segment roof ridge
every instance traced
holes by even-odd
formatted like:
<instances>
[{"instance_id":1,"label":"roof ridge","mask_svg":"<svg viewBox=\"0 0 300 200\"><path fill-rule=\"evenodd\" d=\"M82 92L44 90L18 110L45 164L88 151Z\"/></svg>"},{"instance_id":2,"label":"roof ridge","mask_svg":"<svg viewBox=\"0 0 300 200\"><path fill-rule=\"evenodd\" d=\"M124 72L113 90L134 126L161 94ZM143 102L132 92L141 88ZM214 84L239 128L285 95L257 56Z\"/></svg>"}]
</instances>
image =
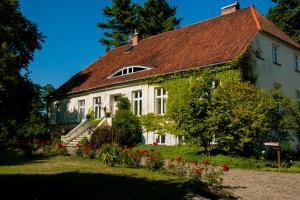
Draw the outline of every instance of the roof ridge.
<instances>
[{"instance_id":1,"label":"roof ridge","mask_svg":"<svg viewBox=\"0 0 300 200\"><path fill-rule=\"evenodd\" d=\"M262 30L262 27L259 21L255 11L256 10L254 6L252 6L254 5L250 6L251 12L257 27L259 30Z\"/></svg>"},{"instance_id":2,"label":"roof ridge","mask_svg":"<svg viewBox=\"0 0 300 200\"><path fill-rule=\"evenodd\" d=\"M225 15L221 15L209 18L202 21L194 22L196 23L189 24L185 26L180 27L172 30L160 33L159 34L150 36L141 40L141 41L149 39L169 33L175 31L185 28L199 24L208 21L219 18L230 15L231 14L235 14L233 13L238 12L243 10L250 9L248 8L252 6L248 6L248 7L243 8L231 13Z\"/></svg>"}]
</instances>

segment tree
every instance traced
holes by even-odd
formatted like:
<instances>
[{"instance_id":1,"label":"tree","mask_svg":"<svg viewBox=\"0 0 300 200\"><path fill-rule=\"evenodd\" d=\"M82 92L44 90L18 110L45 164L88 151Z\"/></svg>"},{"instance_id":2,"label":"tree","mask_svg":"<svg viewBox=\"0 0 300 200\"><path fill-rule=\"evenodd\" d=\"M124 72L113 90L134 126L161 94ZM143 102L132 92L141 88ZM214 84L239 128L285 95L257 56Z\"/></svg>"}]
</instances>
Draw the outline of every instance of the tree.
<instances>
[{"instance_id":1,"label":"tree","mask_svg":"<svg viewBox=\"0 0 300 200\"><path fill-rule=\"evenodd\" d=\"M272 0L272 1L278 4L274 7L270 8L268 13L267 18L277 25L278 27L289 35L296 41L300 44L300 1L298 0Z\"/></svg>"},{"instance_id":2,"label":"tree","mask_svg":"<svg viewBox=\"0 0 300 200\"><path fill-rule=\"evenodd\" d=\"M141 140L142 129L138 117L132 113L131 109L131 105L128 99L128 98L123 97L119 97L118 100L118 105L117 103L118 110L116 114L113 119L112 128L115 129L122 129L126 131L128 135L127 136L126 140L125 145L130 146L131 146L140 142Z\"/></svg>"},{"instance_id":3,"label":"tree","mask_svg":"<svg viewBox=\"0 0 300 200\"><path fill-rule=\"evenodd\" d=\"M111 19L106 22L102 22L97 24L97 26L103 29L107 29L112 30L103 34L107 37L100 39L100 43L105 46L107 51L109 51L111 47L117 47L127 43L129 38L129 35L134 33L135 29L139 31L141 37L144 38L161 33L167 31L172 30L178 26L181 20L176 18L176 7L170 7L166 0L147 0L143 6L136 3L132 3L131 0L112 0L112 7L106 6L103 10L104 15Z\"/></svg>"},{"instance_id":4,"label":"tree","mask_svg":"<svg viewBox=\"0 0 300 200\"><path fill-rule=\"evenodd\" d=\"M9 143L8 141L13 138L17 127L24 122L29 115L32 107L32 101L35 94L34 84L28 79L28 65L30 61L32 61L35 50L40 49L43 41L43 36L38 30L35 24L32 23L23 16L19 8L19 4L17 0L2 0L0 3L0 80L0 142L2 147L6 147Z\"/></svg>"}]
</instances>

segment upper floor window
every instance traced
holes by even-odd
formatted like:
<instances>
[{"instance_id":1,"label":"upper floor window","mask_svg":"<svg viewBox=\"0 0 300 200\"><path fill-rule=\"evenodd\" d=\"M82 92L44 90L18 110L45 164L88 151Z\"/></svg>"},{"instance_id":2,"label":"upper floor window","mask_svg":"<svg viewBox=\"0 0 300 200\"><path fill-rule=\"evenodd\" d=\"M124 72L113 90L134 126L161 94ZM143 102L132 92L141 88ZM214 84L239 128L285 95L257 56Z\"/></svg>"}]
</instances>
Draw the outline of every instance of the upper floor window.
<instances>
[{"instance_id":1,"label":"upper floor window","mask_svg":"<svg viewBox=\"0 0 300 200\"><path fill-rule=\"evenodd\" d=\"M94 98L93 99L93 107L94 115L95 119L100 119L101 115L101 99L100 97L96 97Z\"/></svg>"},{"instance_id":2,"label":"upper floor window","mask_svg":"<svg viewBox=\"0 0 300 200\"><path fill-rule=\"evenodd\" d=\"M133 97L133 113L138 116L142 115L142 91L136 91L132 93Z\"/></svg>"},{"instance_id":3,"label":"upper floor window","mask_svg":"<svg viewBox=\"0 0 300 200\"><path fill-rule=\"evenodd\" d=\"M166 110L166 99L167 97L166 90L162 88L158 88L156 89L155 90L155 113L158 114L162 115L165 114Z\"/></svg>"},{"instance_id":4,"label":"upper floor window","mask_svg":"<svg viewBox=\"0 0 300 200\"><path fill-rule=\"evenodd\" d=\"M294 55L294 65L295 71L299 71L300 73L300 69L299 56L298 55Z\"/></svg>"},{"instance_id":5,"label":"upper floor window","mask_svg":"<svg viewBox=\"0 0 300 200\"><path fill-rule=\"evenodd\" d=\"M129 67L125 67L121 69L114 73L110 76L108 78L116 77L125 75L135 73L142 71L148 70L152 69L150 67L140 66L127 66Z\"/></svg>"},{"instance_id":6,"label":"upper floor window","mask_svg":"<svg viewBox=\"0 0 300 200\"><path fill-rule=\"evenodd\" d=\"M78 103L78 108L79 118L80 120L84 120L85 118L85 100L79 100Z\"/></svg>"},{"instance_id":7,"label":"upper floor window","mask_svg":"<svg viewBox=\"0 0 300 200\"><path fill-rule=\"evenodd\" d=\"M279 45L275 44L273 44L272 47L272 60L274 64L279 64L278 60L279 52Z\"/></svg>"}]
</instances>

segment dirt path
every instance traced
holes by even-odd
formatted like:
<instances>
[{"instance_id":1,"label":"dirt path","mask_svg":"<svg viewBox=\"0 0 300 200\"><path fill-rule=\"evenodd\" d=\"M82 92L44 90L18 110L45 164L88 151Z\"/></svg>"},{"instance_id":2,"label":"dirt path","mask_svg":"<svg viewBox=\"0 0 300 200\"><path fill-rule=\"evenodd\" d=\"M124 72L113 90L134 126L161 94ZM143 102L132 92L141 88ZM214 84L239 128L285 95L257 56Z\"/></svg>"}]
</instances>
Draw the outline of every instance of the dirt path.
<instances>
[{"instance_id":1,"label":"dirt path","mask_svg":"<svg viewBox=\"0 0 300 200\"><path fill-rule=\"evenodd\" d=\"M240 199L258 199L262 200L275 199L281 200L285 199L300 200L300 173L291 173L269 172L237 169L233 169L224 175L224 185L229 186L233 190L234 196Z\"/></svg>"}]
</instances>

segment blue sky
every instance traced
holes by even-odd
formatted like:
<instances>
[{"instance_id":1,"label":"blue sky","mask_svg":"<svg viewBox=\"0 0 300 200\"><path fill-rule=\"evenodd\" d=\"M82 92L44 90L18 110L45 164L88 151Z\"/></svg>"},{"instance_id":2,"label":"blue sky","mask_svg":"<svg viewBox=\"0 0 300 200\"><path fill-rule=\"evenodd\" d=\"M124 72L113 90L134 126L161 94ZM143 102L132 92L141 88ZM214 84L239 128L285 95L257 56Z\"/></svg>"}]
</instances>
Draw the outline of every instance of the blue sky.
<instances>
[{"instance_id":1,"label":"blue sky","mask_svg":"<svg viewBox=\"0 0 300 200\"><path fill-rule=\"evenodd\" d=\"M96 25L100 21L104 21L107 19L103 16L102 9L107 5L111 5L111 0L20 0L21 10L28 19L37 24L39 29L46 37L45 43L42 46L42 50L35 53L34 61L30 62L30 77L33 82L43 85L49 83L53 85L57 88L66 81L73 75L94 61L105 53L105 49L98 41L103 35L104 30L100 30ZM177 7L177 17L183 17L180 27L197 22L220 15L220 8L234 2L233 0L168 0L169 4ZM259 11L265 15L270 7L274 5L270 0L240 0L241 6L246 7L254 4ZM133 1L143 4L144 0L135 0Z\"/></svg>"}]
</instances>

